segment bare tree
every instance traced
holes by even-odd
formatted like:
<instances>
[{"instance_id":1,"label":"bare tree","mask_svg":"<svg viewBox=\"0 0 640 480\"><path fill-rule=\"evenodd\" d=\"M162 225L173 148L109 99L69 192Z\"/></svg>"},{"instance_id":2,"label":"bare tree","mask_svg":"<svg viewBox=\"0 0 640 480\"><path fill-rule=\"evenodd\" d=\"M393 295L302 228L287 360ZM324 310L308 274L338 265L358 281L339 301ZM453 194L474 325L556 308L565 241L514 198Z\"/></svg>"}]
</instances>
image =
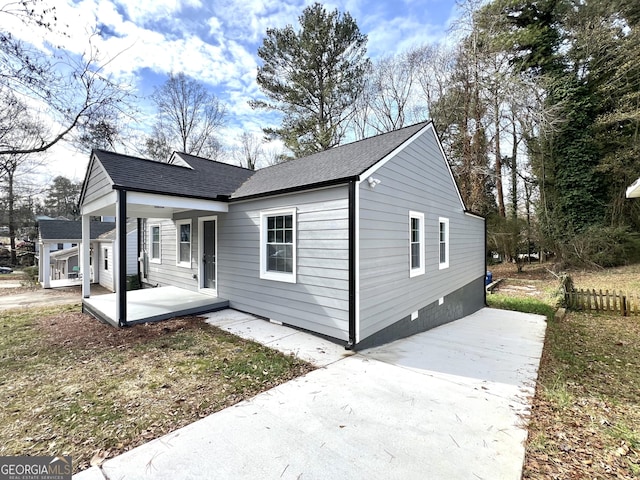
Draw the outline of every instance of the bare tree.
<instances>
[{"instance_id":1,"label":"bare tree","mask_svg":"<svg viewBox=\"0 0 640 480\"><path fill-rule=\"evenodd\" d=\"M2 108L11 101L10 95L29 99L24 105L30 113L31 119L46 117L48 121L31 137L24 139L12 136L18 143L7 142L7 136L0 144L0 155L17 155L44 152L75 132L79 133L108 119L127 114L129 91L112 80L104 71L109 62L103 62L99 52L89 37L87 51L79 58L73 57L60 48L46 43L41 48L19 41L10 33L0 31L0 85L2 89L0 100ZM54 8L46 8L37 0L27 0L19 2L9 2L0 8L0 15L9 16L24 28L39 29L53 32L57 19Z\"/></svg>"},{"instance_id":2,"label":"bare tree","mask_svg":"<svg viewBox=\"0 0 640 480\"><path fill-rule=\"evenodd\" d=\"M448 157L451 159L453 149L452 142L456 132L454 126L449 122L445 120L445 110L438 108L440 100L444 98L446 94L452 86L451 81L455 67L456 52L443 46L437 45L424 45L411 49L409 54L415 66L417 81L414 85L414 93L416 100L414 107L417 111L416 115L422 118L429 118L433 120ZM462 99L458 98L454 108L461 108Z\"/></svg>"},{"instance_id":3,"label":"bare tree","mask_svg":"<svg viewBox=\"0 0 640 480\"><path fill-rule=\"evenodd\" d=\"M156 160L167 161L166 153L177 150L190 154L210 158L214 158L220 153L221 146L215 135L217 131L224 123L226 108L213 93L209 92L203 84L187 77L183 72L175 74L171 73L167 81L160 87L156 89L151 97L158 110L158 118L151 135L147 140L147 154Z\"/></svg>"},{"instance_id":4,"label":"bare tree","mask_svg":"<svg viewBox=\"0 0 640 480\"><path fill-rule=\"evenodd\" d=\"M240 145L235 149L234 154L235 160L243 167L255 171L259 163L265 157L262 140L257 135L247 132L243 132L238 138Z\"/></svg>"},{"instance_id":5,"label":"bare tree","mask_svg":"<svg viewBox=\"0 0 640 480\"><path fill-rule=\"evenodd\" d=\"M371 113L368 121L378 134L402 128L410 123L415 123L414 115L415 111L410 108L411 104L413 85L416 80L418 63L415 56L410 53L401 53L397 55L385 57L377 61L374 65L367 85L369 109Z\"/></svg>"},{"instance_id":6,"label":"bare tree","mask_svg":"<svg viewBox=\"0 0 640 480\"><path fill-rule=\"evenodd\" d=\"M23 186L20 181L42 163L42 159L38 155L23 153L6 153L0 155L0 182L3 192L3 201L6 211L6 216L5 220L9 228L9 233L11 248L11 264L16 264L15 238L19 226L17 212L20 194ZM29 142L32 137L39 135L44 128L43 124L30 118L27 106L22 102L11 92L2 92L0 89L0 93L5 93L5 107L0 114L0 142L13 145L20 149Z\"/></svg>"}]
</instances>

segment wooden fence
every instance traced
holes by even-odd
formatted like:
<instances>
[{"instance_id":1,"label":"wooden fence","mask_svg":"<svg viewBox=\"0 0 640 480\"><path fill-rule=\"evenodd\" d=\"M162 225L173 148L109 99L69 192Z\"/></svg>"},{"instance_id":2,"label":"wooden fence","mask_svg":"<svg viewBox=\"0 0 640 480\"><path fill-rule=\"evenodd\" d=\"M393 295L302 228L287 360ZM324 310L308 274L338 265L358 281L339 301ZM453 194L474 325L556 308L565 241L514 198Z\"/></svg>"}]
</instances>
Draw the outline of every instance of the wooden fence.
<instances>
[{"instance_id":1,"label":"wooden fence","mask_svg":"<svg viewBox=\"0 0 640 480\"><path fill-rule=\"evenodd\" d=\"M606 291L591 289L574 289L565 293L566 307L576 310L614 312L623 316L636 315L640 315L640 299L637 294L605 290Z\"/></svg>"}]
</instances>

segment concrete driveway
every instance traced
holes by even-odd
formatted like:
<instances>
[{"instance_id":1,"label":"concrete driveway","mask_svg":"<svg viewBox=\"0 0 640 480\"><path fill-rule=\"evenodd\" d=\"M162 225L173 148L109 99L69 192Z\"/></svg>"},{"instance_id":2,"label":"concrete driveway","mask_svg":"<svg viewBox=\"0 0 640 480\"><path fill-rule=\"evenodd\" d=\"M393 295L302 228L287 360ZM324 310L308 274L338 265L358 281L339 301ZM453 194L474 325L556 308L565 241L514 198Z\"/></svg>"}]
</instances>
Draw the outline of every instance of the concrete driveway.
<instances>
[{"instance_id":1,"label":"concrete driveway","mask_svg":"<svg viewBox=\"0 0 640 480\"><path fill-rule=\"evenodd\" d=\"M527 416L534 389L546 325L544 317L485 308L469 317L421 334L349 356L341 348L304 333L234 313L212 313L211 323L313 361L324 367L105 462L101 469L95 467L73 477L77 480L98 479L328 479L351 478L386 479L521 479Z\"/></svg>"}]
</instances>

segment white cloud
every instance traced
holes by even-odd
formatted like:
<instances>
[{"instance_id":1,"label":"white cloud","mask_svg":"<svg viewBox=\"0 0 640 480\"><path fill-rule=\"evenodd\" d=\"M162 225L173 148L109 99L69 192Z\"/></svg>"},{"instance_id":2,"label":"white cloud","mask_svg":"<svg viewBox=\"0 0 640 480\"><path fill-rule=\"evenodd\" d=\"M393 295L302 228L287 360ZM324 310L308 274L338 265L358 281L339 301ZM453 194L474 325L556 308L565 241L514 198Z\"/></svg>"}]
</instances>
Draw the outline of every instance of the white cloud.
<instances>
[{"instance_id":1,"label":"white cloud","mask_svg":"<svg viewBox=\"0 0 640 480\"><path fill-rule=\"evenodd\" d=\"M197 0L44 0L45 4L55 5L59 28L65 35L48 33L46 37L52 43L62 46L76 56L88 51L88 36L96 25L103 27L103 35L91 40L107 63L106 70L115 80L130 83L146 94L152 90L147 72L154 72L154 83L172 71L179 71L208 85L228 106L230 124L222 136L230 141L243 131L259 132L264 126L276 126L278 115L272 112L254 111L248 104L248 100L262 96L256 83L257 51L268 28L282 28L289 23L298 29L298 17L313 0L218 0L214 2ZM414 45L443 39L448 24L430 20L429 9L449 5L449 20L454 14L453 0L390 0L379 2L360 0L336 0L324 4L327 10L349 11L364 33L369 34L368 51L371 57L392 54ZM61 144L55 151L56 164L70 176L82 177L88 155L65 149ZM44 47L42 28L18 29L0 15L0 27L19 35L25 40ZM153 118L153 108L143 100L140 122L149 123Z\"/></svg>"},{"instance_id":2,"label":"white cloud","mask_svg":"<svg viewBox=\"0 0 640 480\"><path fill-rule=\"evenodd\" d=\"M130 19L135 23L140 23L160 17L170 18L174 17L178 14L186 7L198 8L202 7L202 2L198 0L137 0L133 1L129 0L115 0L118 5L125 10Z\"/></svg>"}]
</instances>

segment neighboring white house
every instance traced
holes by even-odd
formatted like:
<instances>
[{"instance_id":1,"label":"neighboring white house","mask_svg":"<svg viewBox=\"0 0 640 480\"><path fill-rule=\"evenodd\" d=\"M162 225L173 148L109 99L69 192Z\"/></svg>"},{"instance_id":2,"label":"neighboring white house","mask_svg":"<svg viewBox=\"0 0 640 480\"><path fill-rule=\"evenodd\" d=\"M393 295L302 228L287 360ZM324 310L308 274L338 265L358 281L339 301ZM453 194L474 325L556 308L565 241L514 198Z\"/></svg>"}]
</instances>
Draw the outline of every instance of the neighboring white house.
<instances>
[{"instance_id":1,"label":"neighboring white house","mask_svg":"<svg viewBox=\"0 0 640 480\"><path fill-rule=\"evenodd\" d=\"M44 288L79 284L78 244L82 241L82 226L80 221L60 220L56 219L50 220L38 220L38 252L39 280ZM90 281L95 284L98 280L93 267L94 252L97 248L97 236L115 228L115 222L91 222L90 267Z\"/></svg>"},{"instance_id":2,"label":"neighboring white house","mask_svg":"<svg viewBox=\"0 0 640 480\"><path fill-rule=\"evenodd\" d=\"M109 290L115 291L115 286L113 274L113 261L114 257L113 252L113 243L116 237L116 231L114 229L99 236L97 240L98 254L98 263L97 267L99 274L99 284ZM137 221L134 219L127 221L127 262L126 275L134 275L138 273L138 249L137 226Z\"/></svg>"},{"instance_id":3,"label":"neighboring white house","mask_svg":"<svg viewBox=\"0 0 640 480\"><path fill-rule=\"evenodd\" d=\"M465 316L485 306L485 219L467 211L432 123L426 122L255 171L175 152L172 163L162 163L100 150L92 152L80 199L84 226L93 215L115 215L119 231L125 232L125 218L142 218L140 253L143 279L153 286L173 286L226 299L231 307L336 339L350 348L365 348L416 333ZM125 275L116 280L116 325L127 325ZM116 238L115 257L129 246L122 238ZM85 299L89 297L88 285L82 285ZM119 265L124 265L122 258L113 259Z\"/></svg>"}]
</instances>

